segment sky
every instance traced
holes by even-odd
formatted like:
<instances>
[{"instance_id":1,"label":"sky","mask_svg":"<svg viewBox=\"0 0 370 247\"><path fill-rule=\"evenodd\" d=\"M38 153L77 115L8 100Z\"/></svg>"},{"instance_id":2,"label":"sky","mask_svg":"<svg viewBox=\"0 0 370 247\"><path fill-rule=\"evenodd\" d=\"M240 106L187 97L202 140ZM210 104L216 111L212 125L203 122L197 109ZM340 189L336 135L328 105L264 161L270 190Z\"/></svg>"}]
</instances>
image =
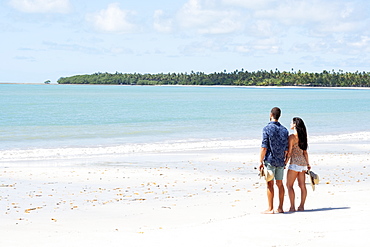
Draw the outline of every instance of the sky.
<instances>
[{"instance_id":1,"label":"sky","mask_svg":"<svg viewBox=\"0 0 370 247\"><path fill-rule=\"evenodd\" d=\"M72 0L0 0L0 82L29 83L42 83L47 80L55 82L61 77L100 72L117 73L191 73L191 71L209 73L220 72L268 70L313 72L332 71L356 72L370 71L370 1L366 0L178 0L100 0L96 1Z\"/></svg>"}]
</instances>

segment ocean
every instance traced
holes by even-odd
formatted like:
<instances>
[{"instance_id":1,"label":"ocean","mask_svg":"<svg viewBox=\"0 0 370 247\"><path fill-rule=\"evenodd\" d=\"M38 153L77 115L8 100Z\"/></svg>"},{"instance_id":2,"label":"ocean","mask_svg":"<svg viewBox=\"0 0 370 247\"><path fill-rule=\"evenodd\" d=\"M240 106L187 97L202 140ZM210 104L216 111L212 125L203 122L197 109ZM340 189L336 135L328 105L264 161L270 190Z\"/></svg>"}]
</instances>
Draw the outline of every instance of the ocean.
<instances>
[{"instance_id":1,"label":"ocean","mask_svg":"<svg viewBox=\"0 0 370 247\"><path fill-rule=\"evenodd\" d=\"M194 147L211 145L216 142L233 143L259 140L262 135L262 129L269 121L269 113L272 107L279 106L282 110L281 123L288 128L293 117L299 116L305 121L310 137L333 136L369 132L370 115L368 109L370 105L370 90L329 88L274 88L228 87L152 86L54 85L0 84L0 150L4 159L12 153L19 154L19 150L41 150L56 149L61 150L82 149L102 152L116 148L115 152L144 147L158 151L159 146L165 151L176 145L180 149L186 144L192 143Z\"/></svg>"}]
</instances>

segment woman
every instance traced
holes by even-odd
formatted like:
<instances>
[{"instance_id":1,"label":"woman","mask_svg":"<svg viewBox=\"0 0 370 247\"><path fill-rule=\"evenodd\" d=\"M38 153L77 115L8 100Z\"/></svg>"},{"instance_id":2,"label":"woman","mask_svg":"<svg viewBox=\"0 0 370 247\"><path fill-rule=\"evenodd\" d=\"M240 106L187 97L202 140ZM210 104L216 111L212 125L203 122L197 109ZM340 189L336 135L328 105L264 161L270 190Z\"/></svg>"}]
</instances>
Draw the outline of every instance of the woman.
<instances>
[{"instance_id":1,"label":"woman","mask_svg":"<svg viewBox=\"0 0 370 247\"><path fill-rule=\"evenodd\" d=\"M305 183L305 174L307 170L311 169L309 162L307 150L308 146L307 139L307 133L305 125L302 119L298 117L294 117L291 123L291 128L295 132L289 136L288 143L289 147L286 162L287 164L290 159L290 164L288 168L287 177L287 187L291 206L289 212L296 212L295 205L295 194L293 186L296 179L298 180L298 184L301 190L301 202L298 208L298 211L304 211L304 205L307 195L307 191Z\"/></svg>"}]
</instances>

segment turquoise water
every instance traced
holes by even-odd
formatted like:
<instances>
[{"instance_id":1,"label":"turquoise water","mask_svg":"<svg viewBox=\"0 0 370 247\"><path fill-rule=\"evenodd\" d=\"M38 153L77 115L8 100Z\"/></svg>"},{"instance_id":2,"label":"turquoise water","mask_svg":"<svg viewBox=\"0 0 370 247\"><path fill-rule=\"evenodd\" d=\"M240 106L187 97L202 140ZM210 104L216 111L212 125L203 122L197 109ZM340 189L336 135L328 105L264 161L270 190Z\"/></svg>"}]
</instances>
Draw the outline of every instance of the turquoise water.
<instances>
[{"instance_id":1,"label":"turquoise water","mask_svg":"<svg viewBox=\"0 0 370 247\"><path fill-rule=\"evenodd\" d=\"M281 122L288 128L292 117L299 116L305 120L310 135L342 134L369 130L370 117L367 110L370 105L370 91L350 89L260 88L232 87L177 87L155 86L109 86L87 85L50 85L0 84L0 131L1 135L0 150L38 148L107 146L127 144L144 143L191 141L260 139L262 127L268 123L270 109L278 105L282 110Z\"/></svg>"}]
</instances>

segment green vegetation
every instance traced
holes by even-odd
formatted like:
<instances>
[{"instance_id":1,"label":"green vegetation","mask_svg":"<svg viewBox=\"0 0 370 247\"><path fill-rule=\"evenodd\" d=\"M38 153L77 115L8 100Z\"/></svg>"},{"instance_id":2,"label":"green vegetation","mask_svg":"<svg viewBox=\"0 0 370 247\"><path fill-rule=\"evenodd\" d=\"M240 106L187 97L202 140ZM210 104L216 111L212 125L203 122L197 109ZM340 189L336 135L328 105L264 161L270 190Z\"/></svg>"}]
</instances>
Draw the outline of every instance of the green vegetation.
<instances>
[{"instance_id":1,"label":"green vegetation","mask_svg":"<svg viewBox=\"0 0 370 247\"><path fill-rule=\"evenodd\" d=\"M155 74L140 74L136 73L132 74L125 74L116 72L115 74L107 73L95 73L91 75L79 75L68 77L63 77L58 80L58 84L104 84L127 85L221 85L244 86L301 86L324 87L370 87L370 72L344 72L340 69L339 72L325 70L320 73L313 73L297 71L293 70L289 72L276 70L267 71L263 70L252 72L245 71L243 70L227 73L226 71L218 73L206 74L202 72L181 73Z\"/></svg>"}]
</instances>

